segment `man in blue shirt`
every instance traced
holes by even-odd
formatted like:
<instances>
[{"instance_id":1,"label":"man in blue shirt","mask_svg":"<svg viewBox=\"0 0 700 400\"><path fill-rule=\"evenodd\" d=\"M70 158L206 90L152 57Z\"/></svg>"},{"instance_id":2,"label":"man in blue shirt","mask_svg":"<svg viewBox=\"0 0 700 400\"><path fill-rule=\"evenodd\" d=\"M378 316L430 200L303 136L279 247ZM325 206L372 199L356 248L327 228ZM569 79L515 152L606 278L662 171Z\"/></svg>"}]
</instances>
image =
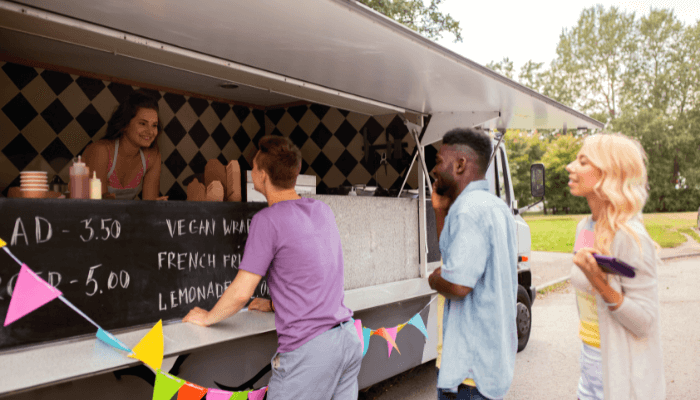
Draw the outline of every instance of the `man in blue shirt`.
<instances>
[{"instance_id":1,"label":"man in blue shirt","mask_svg":"<svg viewBox=\"0 0 700 400\"><path fill-rule=\"evenodd\" d=\"M444 309L441 361L438 377L438 399L499 399L505 396L512 382L517 347L516 312L517 278L517 239L515 222L510 209L503 201L489 192L489 183L484 179L492 152L492 142L489 136L479 130L459 128L449 131L444 136L432 174L435 178L432 201L435 212L443 265L429 276L430 286L446 298Z\"/></svg>"}]
</instances>

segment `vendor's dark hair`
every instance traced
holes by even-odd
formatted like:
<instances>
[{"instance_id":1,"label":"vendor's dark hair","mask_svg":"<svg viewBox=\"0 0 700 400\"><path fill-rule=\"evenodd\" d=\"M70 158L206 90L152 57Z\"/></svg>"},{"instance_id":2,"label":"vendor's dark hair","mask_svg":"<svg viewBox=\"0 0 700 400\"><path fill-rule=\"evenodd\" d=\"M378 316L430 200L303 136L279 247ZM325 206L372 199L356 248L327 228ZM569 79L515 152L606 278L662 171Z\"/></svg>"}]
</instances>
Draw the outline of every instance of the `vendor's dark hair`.
<instances>
[{"instance_id":1,"label":"vendor's dark hair","mask_svg":"<svg viewBox=\"0 0 700 400\"><path fill-rule=\"evenodd\" d=\"M474 151L478 157L478 164L480 168L480 173L485 174L488 168L488 164L492 153L492 140L483 130L471 128L456 128L447 132L443 137L442 141L443 145L466 145Z\"/></svg>"},{"instance_id":2,"label":"vendor's dark hair","mask_svg":"<svg viewBox=\"0 0 700 400\"><path fill-rule=\"evenodd\" d=\"M266 171L272 184L277 187L283 189L289 189L294 188L296 181L301 169L302 156L300 150L286 137L268 135L261 138L258 145L259 149L256 155L256 160L258 167Z\"/></svg>"},{"instance_id":3,"label":"vendor's dark hair","mask_svg":"<svg viewBox=\"0 0 700 400\"><path fill-rule=\"evenodd\" d=\"M137 113L141 108L152 109L159 113L159 108L157 99L156 99L146 92L141 90L138 90L131 93L126 100L119 105L110 118L107 127L107 131L103 139L113 140L120 138L123 134L124 129L128 126ZM163 131L160 116L158 116L158 135ZM153 147L157 144L155 139L149 147Z\"/></svg>"}]
</instances>

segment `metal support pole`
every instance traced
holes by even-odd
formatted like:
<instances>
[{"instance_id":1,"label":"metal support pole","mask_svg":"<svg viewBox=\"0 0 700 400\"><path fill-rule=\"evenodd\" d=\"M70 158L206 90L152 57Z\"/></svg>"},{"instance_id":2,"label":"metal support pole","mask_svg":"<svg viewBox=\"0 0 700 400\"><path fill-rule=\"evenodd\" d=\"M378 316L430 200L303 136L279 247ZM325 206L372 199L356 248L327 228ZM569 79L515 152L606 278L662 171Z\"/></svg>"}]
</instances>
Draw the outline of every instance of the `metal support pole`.
<instances>
[{"instance_id":1,"label":"metal support pole","mask_svg":"<svg viewBox=\"0 0 700 400\"><path fill-rule=\"evenodd\" d=\"M426 181L423 168L419 168L418 172L419 188L419 246L419 262L420 278L428 278L427 263L427 256L428 252L427 239L426 214ZM417 141L417 146L421 146L420 145Z\"/></svg>"}]
</instances>

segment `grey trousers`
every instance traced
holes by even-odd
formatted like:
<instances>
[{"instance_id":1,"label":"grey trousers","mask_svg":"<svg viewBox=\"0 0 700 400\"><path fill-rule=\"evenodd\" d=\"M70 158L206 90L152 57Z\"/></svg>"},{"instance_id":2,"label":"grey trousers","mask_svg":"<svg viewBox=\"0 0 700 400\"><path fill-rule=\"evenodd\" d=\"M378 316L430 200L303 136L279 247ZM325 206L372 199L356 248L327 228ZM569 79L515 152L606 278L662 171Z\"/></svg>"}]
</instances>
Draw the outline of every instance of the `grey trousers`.
<instances>
[{"instance_id":1,"label":"grey trousers","mask_svg":"<svg viewBox=\"0 0 700 400\"><path fill-rule=\"evenodd\" d=\"M329 330L309 341L296 350L285 353L276 353L272 360L272 376L269 383L267 396L268 400L304 399L333 400L356 400L358 396L358 377L362 360L362 349L355 326L350 321L344 323L340 326Z\"/></svg>"}]
</instances>

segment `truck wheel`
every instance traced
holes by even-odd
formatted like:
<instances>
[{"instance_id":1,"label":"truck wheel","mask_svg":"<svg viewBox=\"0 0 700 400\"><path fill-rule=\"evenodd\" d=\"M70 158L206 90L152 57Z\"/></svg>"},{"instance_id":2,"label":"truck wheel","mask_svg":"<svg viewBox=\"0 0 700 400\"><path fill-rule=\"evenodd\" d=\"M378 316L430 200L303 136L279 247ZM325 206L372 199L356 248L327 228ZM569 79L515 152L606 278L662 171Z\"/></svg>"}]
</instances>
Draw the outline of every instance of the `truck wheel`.
<instances>
[{"instance_id":1,"label":"truck wheel","mask_svg":"<svg viewBox=\"0 0 700 400\"><path fill-rule=\"evenodd\" d=\"M517 295L516 318L516 324L518 336L518 352L522 351L528 343L531 330L531 302L526 290L523 286L519 285Z\"/></svg>"}]
</instances>

